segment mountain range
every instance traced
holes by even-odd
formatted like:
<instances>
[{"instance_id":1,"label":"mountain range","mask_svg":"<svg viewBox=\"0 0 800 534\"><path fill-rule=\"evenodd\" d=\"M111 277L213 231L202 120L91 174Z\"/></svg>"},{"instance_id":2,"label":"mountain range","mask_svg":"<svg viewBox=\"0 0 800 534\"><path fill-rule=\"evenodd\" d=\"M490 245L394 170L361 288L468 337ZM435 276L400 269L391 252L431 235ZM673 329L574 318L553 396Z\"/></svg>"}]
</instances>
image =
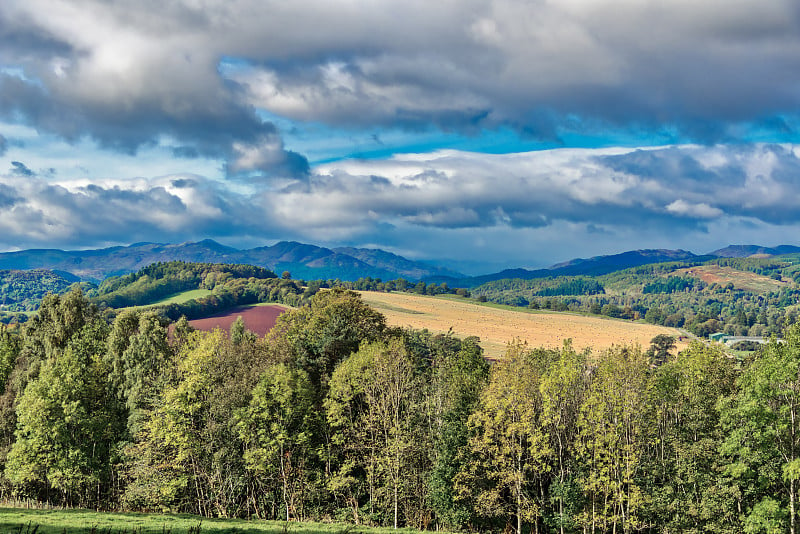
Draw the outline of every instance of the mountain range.
<instances>
[{"instance_id":1,"label":"mountain range","mask_svg":"<svg viewBox=\"0 0 800 534\"><path fill-rule=\"evenodd\" d=\"M454 287L474 287L490 281L508 278L530 279L571 275L600 275L644 264L677 261L700 261L716 257L744 257L800 253L800 247L788 245L769 247L754 245L732 245L701 256L685 250L647 249L566 261L543 269L509 269L481 276L469 277L450 269L412 260L378 249L344 247L331 249L303 243L283 241L274 245L241 250L208 240L176 244L142 243L91 250L67 251L55 249L37 249L0 253L0 269L15 270L46 269L66 272L86 281L98 282L110 276L126 274L156 262L174 261L252 264L270 269L278 274L288 270L294 278L307 280L320 279L354 280L364 277L380 278L384 280L402 278L410 280L440 283L445 282Z\"/></svg>"},{"instance_id":2,"label":"mountain range","mask_svg":"<svg viewBox=\"0 0 800 534\"><path fill-rule=\"evenodd\" d=\"M0 269L11 270L46 269L64 271L87 281L98 282L108 277L130 273L156 262L179 261L193 262L249 264L267 268L279 274L287 270L296 279L328 279L355 280L362 277L417 280L430 277L443 277L464 278L463 273L410 260L382 250L349 248L330 249L302 243L282 241L274 245L241 250L208 240L178 244L143 243L92 250L65 251L56 249L37 249L0 253Z\"/></svg>"}]
</instances>

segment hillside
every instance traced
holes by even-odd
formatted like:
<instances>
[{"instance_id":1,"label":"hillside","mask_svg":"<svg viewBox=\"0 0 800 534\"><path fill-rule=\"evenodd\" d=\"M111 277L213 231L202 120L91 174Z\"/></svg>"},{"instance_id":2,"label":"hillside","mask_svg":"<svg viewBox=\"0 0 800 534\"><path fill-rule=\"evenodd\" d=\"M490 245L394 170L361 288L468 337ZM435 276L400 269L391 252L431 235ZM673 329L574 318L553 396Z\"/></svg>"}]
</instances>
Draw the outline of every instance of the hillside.
<instances>
[{"instance_id":1,"label":"hillside","mask_svg":"<svg viewBox=\"0 0 800 534\"><path fill-rule=\"evenodd\" d=\"M0 271L0 312L23 312L34 311L38 308L42 298L48 293L61 293L80 280L68 273L39 269L26 271L22 270L6 270Z\"/></svg>"},{"instance_id":2,"label":"hillside","mask_svg":"<svg viewBox=\"0 0 800 534\"><path fill-rule=\"evenodd\" d=\"M131 274L106 279L99 287L85 294L102 309L109 309L112 315L122 308L149 307L169 319L176 320L182 316L192 319L205 317L238 306L267 302L279 303L297 306L305 304L317 290L301 286L297 281L279 278L270 270L250 265L229 264L189 263L176 261L151 265Z\"/></svg>"},{"instance_id":3,"label":"hillside","mask_svg":"<svg viewBox=\"0 0 800 534\"><path fill-rule=\"evenodd\" d=\"M774 256L800 253L800 247L788 245L782 245L775 247L767 247L756 245L729 245L708 254L719 257L738 258L744 258L756 255L761 255Z\"/></svg>"},{"instance_id":4,"label":"hillside","mask_svg":"<svg viewBox=\"0 0 800 534\"><path fill-rule=\"evenodd\" d=\"M444 334L451 332L458 337L477 336L486 356L492 359L502 358L508 343L518 339L527 343L532 347L561 348L567 339L571 339L573 347L578 350L589 348L604 350L614 345L636 345L647 347L655 336L662 334L680 338L682 333L673 328L574 314L507 309L476 304L473 300L396 293L361 292L362 299L386 316L388 323L394 326L426 329L434 333ZM685 348L689 343L682 341L679 345L679 349Z\"/></svg>"},{"instance_id":5,"label":"hillside","mask_svg":"<svg viewBox=\"0 0 800 534\"><path fill-rule=\"evenodd\" d=\"M697 257L684 261L642 265L597 276L555 276L533 279L507 279L491 281L471 289L472 296L501 304L541 309L578 312L647 322L664 326L685 328L701 338L718 331L734 335L767 336L780 333L784 326L795 321L800 313L800 255L785 255L765 258L715 258L702 261Z\"/></svg>"}]
</instances>

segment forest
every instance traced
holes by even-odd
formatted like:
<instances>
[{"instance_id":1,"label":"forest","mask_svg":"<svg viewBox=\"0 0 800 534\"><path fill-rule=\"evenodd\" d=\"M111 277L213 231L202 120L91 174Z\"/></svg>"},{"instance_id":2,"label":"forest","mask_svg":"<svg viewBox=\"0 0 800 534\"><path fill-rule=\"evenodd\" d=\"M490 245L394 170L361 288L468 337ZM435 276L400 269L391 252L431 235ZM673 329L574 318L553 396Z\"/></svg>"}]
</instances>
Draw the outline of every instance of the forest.
<instances>
[{"instance_id":1,"label":"forest","mask_svg":"<svg viewBox=\"0 0 800 534\"><path fill-rule=\"evenodd\" d=\"M0 330L0 498L102 510L183 512L212 517L249 517L288 520L336 520L359 524L473 531L556 532L796 532L800 442L796 424L800 402L800 325L787 325L782 342L774 340L747 360L732 359L719 347L698 342L676 355L669 338L656 340L650 350L622 345L599 353L574 351L568 342L559 350L547 350L512 341L504 358L491 364L484 359L477 340L388 327L382 315L364 304L357 293L339 288L317 292L308 303L285 314L266 337L258 338L237 321L228 332L194 332L183 318L171 328L157 311L131 307L111 317L79 290L45 297L39 312L21 328Z\"/></svg>"}]
</instances>

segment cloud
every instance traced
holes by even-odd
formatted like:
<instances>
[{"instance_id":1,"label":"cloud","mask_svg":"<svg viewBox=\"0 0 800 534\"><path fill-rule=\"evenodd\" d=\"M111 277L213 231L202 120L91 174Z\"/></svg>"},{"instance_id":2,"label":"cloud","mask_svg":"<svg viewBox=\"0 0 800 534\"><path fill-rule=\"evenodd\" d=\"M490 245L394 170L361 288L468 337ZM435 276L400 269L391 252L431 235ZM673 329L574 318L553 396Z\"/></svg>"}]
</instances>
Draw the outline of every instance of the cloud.
<instances>
[{"instance_id":1,"label":"cloud","mask_svg":"<svg viewBox=\"0 0 800 534\"><path fill-rule=\"evenodd\" d=\"M18 161L12 161L11 163L12 167L11 171L13 175L19 176L30 177L36 174L23 163Z\"/></svg>"},{"instance_id":2,"label":"cloud","mask_svg":"<svg viewBox=\"0 0 800 534\"><path fill-rule=\"evenodd\" d=\"M208 156L224 160L231 169L240 168L249 149L262 150L265 140L284 154L256 157L258 165L276 161L268 173L306 172L302 156L280 148L274 125L261 119L261 110L289 118L354 128L387 126L475 133L487 128L512 127L525 134L556 141L567 133L598 134L617 128L651 137L714 141L741 137L743 128L761 129L773 137L796 136L800 95L792 89L800 83L800 7L793 0L721 2L666 1L655 6L625 0L552 2L511 0L435 2L389 0L349 6L315 0L278 4L257 0L199 5L193 2L90 2L43 0L8 0L0 5L0 91L0 117L76 141L87 137L110 149L127 152L169 140L179 157Z\"/></svg>"},{"instance_id":3,"label":"cloud","mask_svg":"<svg viewBox=\"0 0 800 534\"><path fill-rule=\"evenodd\" d=\"M252 143L235 142L232 147L233 156L226 169L229 175L251 174L255 172L256 176L265 174L274 174L286 176L298 177L308 175L310 168L308 162L305 157L295 152L285 150L279 135L266 135L258 138Z\"/></svg>"},{"instance_id":4,"label":"cloud","mask_svg":"<svg viewBox=\"0 0 800 534\"><path fill-rule=\"evenodd\" d=\"M276 222L285 225L293 224L311 234L316 230L344 234L368 231L379 223L448 229L505 226L515 228L548 228L560 221L587 226L599 231L651 228L667 236L682 228L687 231L707 231L711 222L724 219L747 219L771 225L800 224L800 161L796 147L779 145L724 146L706 147L689 145L642 150L624 149L565 149L505 155L490 155L451 151L409 156L399 156L383 161L344 161L318 167L306 186L275 191L264 197Z\"/></svg>"},{"instance_id":5,"label":"cloud","mask_svg":"<svg viewBox=\"0 0 800 534\"><path fill-rule=\"evenodd\" d=\"M7 140L4 136L0 135L0 156L2 156L6 153L8 148L8 144Z\"/></svg>"},{"instance_id":6,"label":"cloud","mask_svg":"<svg viewBox=\"0 0 800 534\"><path fill-rule=\"evenodd\" d=\"M687 202L682 199L677 199L666 206L666 210L677 215L702 219L712 219L723 215L723 211L717 208L715 208L704 202L692 204Z\"/></svg>"},{"instance_id":7,"label":"cloud","mask_svg":"<svg viewBox=\"0 0 800 534\"><path fill-rule=\"evenodd\" d=\"M14 68L0 69L0 117L5 121L30 125L43 132L51 132L73 143L89 137L105 148L131 154L142 148L166 141L174 146L174 154L180 157L212 157L225 160L233 156L234 144L255 142L265 137L278 135L274 125L261 119L253 108L239 97L235 85L221 78L216 70L221 51L214 43L214 36L203 14L181 5L157 7L166 19L159 20L142 14L144 7L120 2L96 3L91 6L47 1L19 2L11 1L0 6L0 27L15 27L13 32L0 33L0 48L9 47L0 54L0 63Z\"/></svg>"},{"instance_id":8,"label":"cloud","mask_svg":"<svg viewBox=\"0 0 800 534\"><path fill-rule=\"evenodd\" d=\"M0 242L5 247L55 246L71 248L140 241L153 241L199 239L208 236L236 236L259 235L268 230L258 209L250 205L246 196L227 193L222 184L197 176L176 176L103 184L52 184L38 177L7 176L0 179Z\"/></svg>"},{"instance_id":9,"label":"cloud","mask_svg":"<svg viewBox=\"0 0 800 534\"><path fill-rule=\"evenodd\" d=\"M382 2L363 9L356 17L363 27L356 32L344 18L353 14L316 5L327 24L303 45L274 26L269 41L279 52L223 67L223 73L241 85L254 105L294 118L362 127L367 124L427 126L466 131L508 125L540 138L556 138L567 130L600 132L610 127L652 132L669 137L671 127L681 136L701 140L719 140L736 137L739 123L756 122L774 132L797 133L793 121L780 121L781 114L794 114L799 96L789 88L797 85L800 9L794 1L780 0L763 9L761 4L746 0L735 4L663 2L657 6L621 0L606 2L517 2L510 0L449 4ZM298 11L308 6L294 5Z\"/></svg>"},{"instance_id":10,"label":"cloud","mask_svg":"<svg viewBox=\"0 0 800 534\"><path fill-rule=\"evenodd\" d=\"M320 244L368 244L404 252L415 251L419 257L480 261L485 265L495 260L507 266L540 266L575 257L639 248L685 248L703 252L729 244L730 236L771 244L790 241L800 227L800 146L759 144L743 146L674 146L646 149L562 149L503 155L489 155L449 150L396 156L383 160L349 160L318 166L302 178L272 182L266 187L259 180L243 180L235 186L199 175L181 174L135 179L52 183L42 177L12 173L0 178L0 247L84 247L145 241L181 241L210 237L253 246L285 238Z\"/></svg>"}]
</instances>

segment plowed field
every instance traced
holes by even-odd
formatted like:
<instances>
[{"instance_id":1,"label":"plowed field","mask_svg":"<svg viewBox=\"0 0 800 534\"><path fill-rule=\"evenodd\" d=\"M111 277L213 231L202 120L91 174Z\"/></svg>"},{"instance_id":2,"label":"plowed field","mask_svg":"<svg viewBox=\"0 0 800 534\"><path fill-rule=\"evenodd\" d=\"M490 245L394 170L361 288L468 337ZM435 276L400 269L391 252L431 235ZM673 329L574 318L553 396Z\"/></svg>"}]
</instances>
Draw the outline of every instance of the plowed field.
<instances>
[{"instance_id":1,"label":"plowed field","mask_svg":"<svg viewBox=\"0 0 800 534\"><path fill-rule=\"evenodd\" d=\"M478 336L488 358L499 358L504 354L507 343L517 338L527 342L532 347L561 348L565 339L572 339L573 347L578 350L588 347L597 352L615 345L631 345L638 344L643 348L649 347L651 339L662 332L678 338L683 334L675 329L640 323L567 313L519 311L480 305L468 300L422 296L404 293L361 292L363 300L385 315L390 325L405 327L424 328L437 333L446 333L450 328L458 337ZM689 343L685 338L677 344L679 349L686 347Z\"/></svg>"},{"instance_id":2,"label":"plowed field","mask_svg":"<svg viewBox=\"0 0 800 534\"><path fill-rule=\"evenodd\" d=\"M230 327L237 317L241 316L247 329L255 333L259 336L264 336L274 325L280 315L290 308L276 304L267 305L247 306L234 308L225 312L208 317L189 321L190 325L199 330L210 331L218 327L226 331L230 330Z\"/></svg>"}]
</instances>

